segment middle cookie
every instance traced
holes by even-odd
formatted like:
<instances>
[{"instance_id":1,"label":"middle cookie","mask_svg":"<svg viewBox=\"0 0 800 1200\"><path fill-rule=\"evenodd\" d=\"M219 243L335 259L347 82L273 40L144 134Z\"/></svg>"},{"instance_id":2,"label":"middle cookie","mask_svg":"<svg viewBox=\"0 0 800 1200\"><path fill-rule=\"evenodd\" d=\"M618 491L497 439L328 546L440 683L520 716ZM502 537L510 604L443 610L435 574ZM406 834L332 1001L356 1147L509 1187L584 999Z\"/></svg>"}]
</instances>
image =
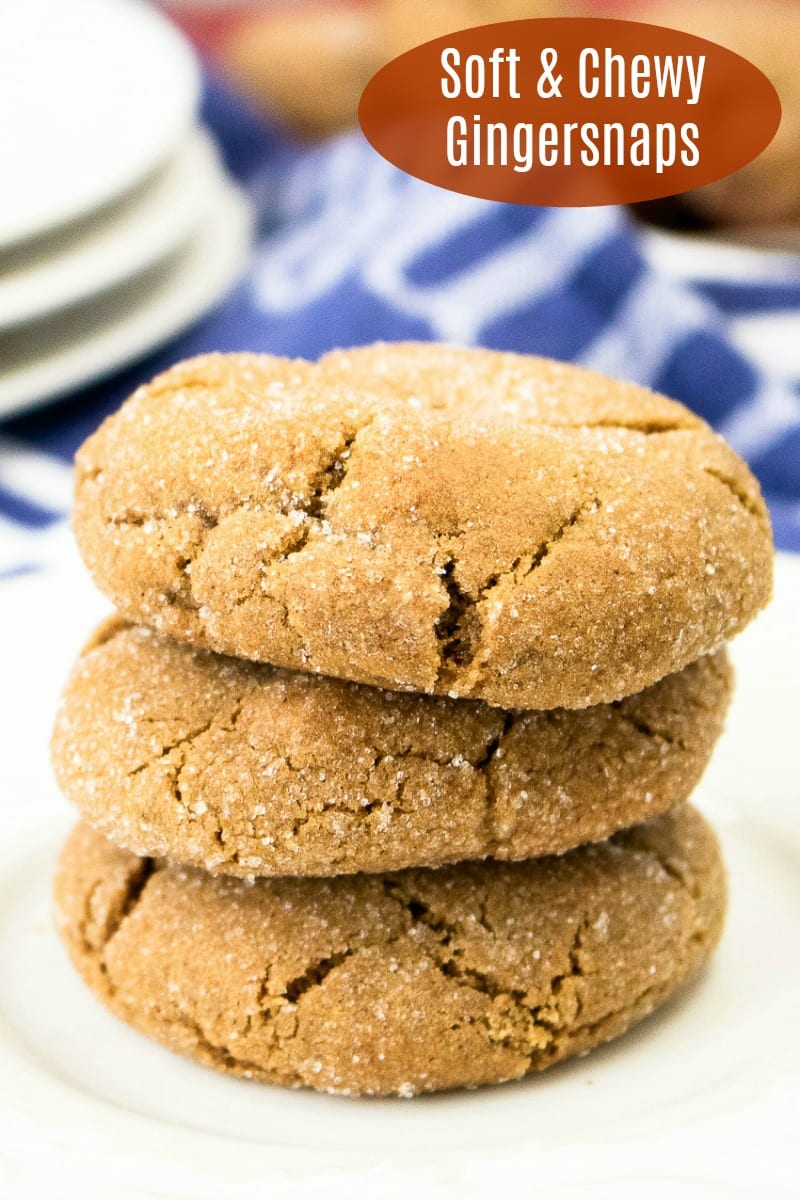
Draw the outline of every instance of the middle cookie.
<instances>
[{"instance_id":1,"label":"middle cookie","mask_svg":"<svg viewBox=\"0 0 800 1200\"><path fill-rule=\"evenodd\" d=\"M163 856L210 871L243 877L378 872L486 858L521 859L562 852L649 819L686 800L701 777L721 730L731 690L731 673L724 651L704 658L637 695L612 704L577 710L507 712L480 702L384 691L339 680L302 674L195 650L117 618L102 625L79 659L65 690L53 737L53 759L59 785L91 825L119 845L143 856Z\"/></svg>"}]
</instances>

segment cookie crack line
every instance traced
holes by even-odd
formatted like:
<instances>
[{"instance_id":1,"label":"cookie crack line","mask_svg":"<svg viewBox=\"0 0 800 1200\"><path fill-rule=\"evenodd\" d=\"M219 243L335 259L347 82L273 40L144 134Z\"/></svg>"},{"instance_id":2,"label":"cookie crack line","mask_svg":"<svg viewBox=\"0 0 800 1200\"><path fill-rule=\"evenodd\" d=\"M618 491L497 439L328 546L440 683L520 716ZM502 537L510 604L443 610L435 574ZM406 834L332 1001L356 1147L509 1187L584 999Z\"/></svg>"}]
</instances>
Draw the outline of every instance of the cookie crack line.
<instances>
[{"instance_id":1,"label":"cookie crack line","mask_svg":"<svg viewBox=\"0 0 800 1200\"><path fill-rule=\"evenodd\" d=\"M628 422L622 422L618 420L601 420L571 424L549 426L550 429L566 428L576 430L586 429L590 430L599 429L622 433L634 433L646 436L667 436L671 434L692 431L698 428L699 422L694 421L682 423L665 421L663 424L656 421L649 422L632 419Z\"/></svg>"},{"instance_id":2,"label":"cookie crack line","mask_svg":"<svg viewBox=\"0 0 800 1200\"><path fill-rule=\"evenodd\" d=\"M487 850L487 856L495 854L512 840L515 831L516 819L513 827L509 824L508 819L504 822L502 834L498 828L497 809L498 800L494 767L496 761L503 756L505 741L520 719L519 714L507 710L500 732L487 744L483 756L475 762L474 767L483 777L486 790L485 801L489 834Z\"/></svg>"},{"instance_id":3,"label":"cookie crack line","mask_svg":"<svg viewBox=\"0 0 800 1200\"><path fill-rule=\"evenodd\" d=\"M518 1030L497 1038L486 1024L488 1038L526 1055L529 1070L533 1070L536 1059L543 1054L557 1053L561 1037L573 1038L579 1034L593 1032L618 1018L629 1006L605 1014L597 1020L580 1025L574 1023L582 1012L582 998L576 986L570 998L575 1005L574 1015L566 1019L559 1001L567 981L583 979L589 974L581 960L583 937L589 926L589 917L586 913L577 923L567 955L569 970L552 976L545 1002L530 1006L523 991L505 988L493 977L459 961L463 949L457 945L458 929L443 917L432 912L424 902L405 891L399 881L386 879L383 890L407 910L413 923L423 925L439 936L441 947L449 952L445 959L428 950L427 957L444 976L495 1001L506 1002L513 1012L525 1019L527 1034L546 1035L546 1041L525 1049L524 1038ZM639 851L656 861L665 873L675 880L695 903L698 898L695 890L675 862L654 847L644 845ZM649 995L658 993L663 985L650 985L634 1000L634 1007L645 1003ZM492 932L482 912L481 925L488 932ZM617 837L624 840L624 832Z\"/></svg>"},{"instance_id":4,"label":"cookie crack line","mask_svg":"<svg viewBox=\"0 0 800 1200\"><path fill-rule=\"evenodd\" d=\"M675 860L653 848L648 847L648 851L655 859L666 874L679 884L679 885L695 903L699 899L697 884L683 871Z\"/></svg>"},{"instance_id":5,"label":"cookie crack line","mask_svg":"<svg viewBox=\"0 0 800 1200\"><path fill-rule=\"evenodd\" d=\"M284 560L300 553L305 547L314 530L321 527L324 522L330 497L344 481L347 473L347 463L357 436L358 431L344 435L341 443L314 477L310 496L298 505L280 513L285 516L292 516L296 514L301 518L296 536L282 550L277 561Z\"/></svg>"},{"instance_id":6,"label":"cookie crack line","mask_svg":"<svg viewBox=\"0 0 800 1200\"><path fill-rule=\"evenodd\" d=\"M703 473L714 479L728 490L739 503L744 510L757 521L762 528L769 528L769 522L764 511L743 488L739 486L733 478L724 472L716 468L705 465L701 468Z\"/></svg>"},{"instance_id":7,"label":"cookie crack line","mask_svg":"<svg viewBox=\"0 0 800 1200\"><path fill-rule=\"evenodd\" d=\"M541 544L533 554L529 565L525 571L519 578L519 582L523 581L536 570L549 555L556 544L587 515L598 510L601 503L598 497L594 496L579 505L545 542ZM512 566L512 573L516 570Z\"/></svg>"},{"instance_id":8,"label":"cookie crack line","mask_svg":"<svg viewBox=\"0 0 800 1200\"><path fill-rule=\"evenodd\" d=\"M93 950L92 942L89 936L88 930L92 922L92 910L95 897L102 885L102 880L96 880L92 886L87 890L84 900L82 914L77 925L78 936L85 952L90 955Z\"/></svg>"},{"instance_id":9,"label":"cookie crack line","mask_svg":"<svg viewBox=\"0 0 800 1200\"><path fill-rule=\"evenodd\" d=\"M134 768L127 772L127 777L132 778L140 774L164 759L169 757L174 751L184 752L189 748L204 734L214 727L221 732L231 732L235 729L244 704L244 696L240 696L232 705L230 713L221 719L216 714L207 721L190 730L185 734L174 741L162 746L160 751ZM179 765L178 774L183 767L185 762Z\"/></svg>"},{"instance_id":10,"label":"cookie crack line","mask_svg":"<svg viewBox=\"0 0 800 1200\"><path fill-rule=\"evenodd\" d=\"M457 927L449 923L443 916L434 914L427 905L411 892L407 891L403 886L401 879L389 876L382 879L382 886L385 895L400 905L410 918L412 925L417 924L425 925L435 932L443 932L451 939L455 939L458 934ZM489 935L493 932L488 925L483 927Z\"/></svg>"},{"instance_id":11,"label":"cookie crack line","mask_svg":"<svg viewBox=\"0 0 800 1200\"><path fill-rule=\"evenodd\" d=\"M632 729L651 741L660 741L671 747L677 744L680 749L685 749L685 745L681 739L677 739L668 731L656 728L648 722L640 718L636 718L625 712L621 711L621 706L625 704L625 700L612 702L612 706L617 710L618 718Z\"/></svg>"},{"instance_id":12,"label":"cookie crack line","mask_svg":"<svg viewBox=\"0 0 800 1200\"><path fill-rule=\"evenodd\" d=\"M358 438L376 420L375 415L356 428L343 432L341 440L334 451L316 472L312 479L310 495L306 498L294 497L292 504L279 506L277 510L280 516L300 518L296 534L273 559L263 562L263 568L284 561L302 552L315 530L324 529L329 499L343 484L347 475L352 454ZM231 607L236 609L249 602L258 590L281 609L283 628L295 630L289 605L267 588L263 579L259 588L255 586L244 594L232 600ZM206 547L202 538L192 557L185 561L189 568ZM192 595L190 605L201 620L203 608ZM307 659L309 653L307 646L303 645L300 655ZM247 505L241 500L234 511L239 511ZM215 525L225 518L219 517Z\"/></svg>"},{"instance_id":13,"label":"cookie crack line","mask_svg":"<svg viewBox=\"0 0 800 1200\"><path fill-rule=\"evenodd\" d=\"M172 1026L186 1031L194 1038L195 1044L211 1061L214 1065L236 1071L240 1071L246 1076L263 1077L264 1071L263 1066L235 1054L228 1044L212 1042L197 1019L192 1017L182 1009L175 1020L164 1020L167 1027Z\"/></svg>"},{"instance_id":14,"label":"cookie crack line","mask_svg":"<svg viewBox=\"0 0 800 1200\"><path fill-rule=\"evenodd\" d=\"M506 711L500 731L488 742L482 755L472 764L473 768L484 775L488 783L492 766L497 758L502 757L504 741L521 718L519 714L513 711Z\"/></svg>"},{"instance_id":15,"label":"cookie crack line","mask_svg":"<svg viewBox=\"0 0 800 1200\"><path fill-rule=\"evenodd\" d=\"M568 970L553 975L548 986L546 1000L533 1005L528 1002L526 990L507 988L490 974L462 962L463 947L458 944L459 933L457 927L432 910L418 898L408 894L397 880L384 880L384 893L406 908L413 925L422 925L437 935L443 955L426 949L426 956L443 976L484 996L491 1001L506 1004L512 1013L522 1018L528 1033L545 1034L550 1042L564 1025L566 1019L558 1002L568 979L583 979L586 974L580 960L583 933L588 926L587 915L578 921L567 955ZM520 1032L493 1038L491 1029L487 1026L489 1040L509 1045L520 1042ZM576 990L572 997L575 1007L573 1020L580 1015L583 1001ZM492 936L493 931L485 922L485 912L481 911L481 927ZM532 1053L539 1053L543 1048L540 1043Z\"/></svg>"},{"instance_id":16,"label":"cookie crack line","mask_svg":"<svg viewBox=\"0 0 800 1200\"><path fill-rule=\"evenodd\" d=\"M508 710L498 733L486 742L484 749L473 759L448 757L420 751L410 746L391 752L372 747L372 760L362 783L365 789L375 777L375 773L383 764L406 763L411 762L446 768L453 767L467 768L485 781L487 807L491 810L495 803L494 781L492 768L497 758L503 755L503 741L520 719L520 714ZM141 773L177 750L182 756L171 777L172 796L180 805L185 803L181 780L189 765L188 754L196 738L213 727L229 734L235 729L244 704L241 697L226 720L218 722L216 717L190 736L172 743L157 756L129 772L129 778ZM388 811L393 815L414 812L401 804L407 780L398 778L396 794L391 798L368 800L365 795L360 804L359 814L368 815L378 811ZM293 820L291 837L296 838L301 829L323 813L340 809L345 813L353 810L346 805L340 806L335 797L320 805L307 805ZM279 752L272 761L278 762L295 776L302 777L308 770L315 774L318 768L314 763L296 766L288 754ZM229 839L223 825L218 823L213 832L214 841L224 850ZM507 835L501 838L493 837L489 854L506 843ZM226 854L226 861L239 863L241 851ZM218 816L215 804L207 804L206 812ZM196 800L205 800L202 789L197 792Z\"/></svg>"},{"instance_id":17,"label":"cookie crack line","mask_svg":"<svg viewBox=\"0 0 800 1200\"><path fill-rule=\"evenodd\" d=\"M281 511L285 517L295 512L301 514L303 519L297 536L290 545L283 550L277 561L284 560L302 552L314 530L323 527L331 497L342 485L346 478L358 438L376 419L374 414L370 419L355 428L343 431L340 443L315 474L313 478L310 496L297 506ZM287 626L294 628L291 621L291 612L288 606L284 605Z\"/></svg>"},{"instance_id":18,"label":"cookie crack line","mask_svg":"<svg viewBox=\"0 0 800 1200\"><path fill-rule=\"evenodd\" d=\"M317 474L311 499L307 504L305 510L308 516L320 520L324 518L331 495L345 482L353 449L360 434L372 424L371 420L351 431L344 433L341 443L329 460Z\"/></svg>"},{"instance_id":19,"label":"cookie crack line","mask_svg":"<svg viewBox=\"0 0 800 1200\"><path fill-rule=\"evenodd\" d=\"M645 836L647 827L643 825L641 829L642 837L640 841L636 836L640 829L628 830L622 830L613 835L609 840L615 843L624 843L629 840L633 847L640 853L648 856L657 863L659 867L681 887L695 904L699 900L698 884L681 869L676 859L666 854L657 846L650 844Z\"/></svg>"},{"instance_id":20,"label":"cookie crack line","mask_svg":"<svg viewBox=\"0 0 800 1200\"><path fill-rule=\"evenodd\" d=\"M302 974L287 982L283 989L282 995L287 1000L289 1004L296 1005L304 995L314 988L320 986L331 973L344 962L353 955L354 951L351 947L343 951L321 958L310 965Z\"/></svg>"},{"instance_id":21,"label":"cookie crack line","mask_svg":"<svg viewBox=\"0 0 800 1200\"><path fill-rule=\"evenodd\" d=\"M357 427L344 430L340 442L311 478L308 497L292 497L292 503L279 505L277 509L280 516L289 517L295 514L301 518L296 536L281 551L274 561L282 561L303 550L315 528L320 528L324 523L330 498L345 480L353 450L359 437L378 417L374 414ZM151 522L157 525L174 521L177 517L189 513L199 519L201 527L191 553L182 555L176 562L176 567L183 577L190 579L195 560L204 553L207 535L219 526L227 516L246 508L251 497L240 497L230 513L213 512L195 499L178 504L168 511L144 513L132 508L120 514L106 515L105 522L112 527L140 528ZM171 604L181 603L201 618L202 607L191 593L191 583L186 594L176 591L167 597ZM252 592L234 600L232 607L239 607L251 598ZM286 627L291 625L288 606L283 604ZM266 592L269 597L279 603L271 593Z\"/></svg>"},{"instance_id":22,"label":"cookie crack line","mask_svg":"<svg viewBox=\"0 0 800 1200\"><path fill-rule=\"evenodd\" d=\"M126 880L125 889L118 905L105 925L99 943L91 940L88 934L89 927L92 922L91 906L101 884L99 880L88 892L85 904L83 921L79 931L85 951L96 958L99 970L105 979L109 993L112 997L116 990L109 972L106 957L109 946L135 911L142 899L149 883L157 871L156 861L150 857L138 860L137 865Z\"/></svg>"},{"instance_id":23,"label":"cookie crack line","mask_svg":"<svg viewBox=\"0 0 800 1200\"><path fill-rule=\"evenodd\" d=\"M455 671L470 670L482 649L484 624L481 615L480 607L491 595L495 589L512 577L519 586L538 569L557 544L586 517L600 508L601 502L597 496L593 496L576 507L569 515L533 552L519 555L505 571L491 574L474 597L462 588L455 577L458 561L451 555L437 574L447 594L448 605L436 619L434 632L439 648L440 663L436 684L438 690ZM527 566L520 573L520 568L526 560Z\"/></svg>"},{"instance_id":24,"label":"cookie crack line","mask_svg":"<svg viewBox=\"0 0 800 1200\"><path fill-rule=\"evenodd\" d=\"M134 768L127 772L128 778L132 778L148 769L177 750L181 750L188 746L204 733L208 731L214 723L214 717L203 724L185 734L173 742L163 745L159 752Z\"/></svg>"},{"instance_id":25,"label":"cookie crack line","mask_svg":"<svg viewBox=\"0 0 800 1200\"><path fill-rule=\"evenodd\" d=\"M417 811L402 804L408 780L404 776L397 781L396 792L392 798L370 800L363 796L357 813L364 818L373 814L408 815ZM337 811L354 813L348 805L341 806L335 798L320 804L306 806L294 817L288 839L295 841L303 828L324 814ZM453 766L454 760L408 751L403 753L395 754L377 752L364 785L368 784L378 766L384 763L411 761L440 766ZM486 754L476 762L464 761L464 765L483 777L486 788L486 804L490 810L494 804L493 781L486 769L493 762L503 735L497 735L488 745ZM213 832L215 843L225 852L225 862L238 865L242 860L242 851L226 852L229 838L221 824L217 824ZM329 851L329 865L334 866L346 861L346 852L343 846L338 852ZM186 766L185 762L178 767L173 787L175 798L181 803L180 777ZM488 855L503 847L511 834L492 840ZM281 762L296 775L302 775L306 768L295 768L286 757ZM507 714L506 729L517 719L513 714ZM210 805L207 811L216 812ZM458 861L447 858L447 862ZM249 878L257 877L254 872Z\"/></svg>"},{"instance_id":26,"label":"cookie crack line","mask_svg":"<svg viewBox=\"0 0 800 1200\"><path fill-rule=\"evenodd\" d=\"M461 973L465 979L471 979L476 988L493 997L502 993L502 986L489 975L455 962L456 957L464 951L458 944L459 934L458 928L450 922L441 914L434 913L421 899L405 891L400 881L393 879L383 879L384 894L399 904L409 916L412 926L423 926L439 936L441 946L450 952L450 957L444 960L433 959L443 974L452 974L457 971ZM493 932L489 926L483 923L483 912L479 922L486 933L493 937Z\"/></svg>"},{"instance_id":27,"label":"cookie crack line","mask_svg":"<svg viewBox=\"0 0 800 1200\"><path fill-rule=\"evenodd\" d=\"M544 1046L533 1046L526 1054L528 1061L523 1076L538 1069L537 1065L538 1059L558 1057L563 1043L570 1042L582 1035L587 1035L591 1038L605 1027L612 1026L619 1017L641 1008L642 1004L648 1004L650 996L657 997L665 992L668 994L672 990L667 984L650 985L625 1005L607 1012L601 1017L593 1021L575 1025L560 1029L546 1025L541 1027L551 1034ZM658 1002L656 998L648 1011L657 1006Z\"/></svg>"}]
</instances>

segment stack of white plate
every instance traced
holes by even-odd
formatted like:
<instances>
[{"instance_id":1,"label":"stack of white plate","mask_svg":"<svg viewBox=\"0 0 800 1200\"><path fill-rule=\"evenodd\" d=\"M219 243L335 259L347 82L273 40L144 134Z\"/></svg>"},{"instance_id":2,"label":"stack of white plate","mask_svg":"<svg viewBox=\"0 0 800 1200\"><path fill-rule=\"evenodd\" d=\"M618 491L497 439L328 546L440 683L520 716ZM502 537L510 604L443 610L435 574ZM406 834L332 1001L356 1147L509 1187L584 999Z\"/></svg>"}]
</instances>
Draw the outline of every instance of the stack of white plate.
<instances>
[{"instance_id":1,"label":"stack of white plate","mask_svg":"<svg viewBox=\"0 0 800 1200\"><path fill-rule=\"evenodd\" d=\"M180 34L152 6L133 0L0 0L0 417L66 394L130 363L170 339L213 307L236 281L246 262L251 232L250 210L244 195L226 174L210 136L197 125L199 74L193 54Z\"/></svg>"}]
</instances>

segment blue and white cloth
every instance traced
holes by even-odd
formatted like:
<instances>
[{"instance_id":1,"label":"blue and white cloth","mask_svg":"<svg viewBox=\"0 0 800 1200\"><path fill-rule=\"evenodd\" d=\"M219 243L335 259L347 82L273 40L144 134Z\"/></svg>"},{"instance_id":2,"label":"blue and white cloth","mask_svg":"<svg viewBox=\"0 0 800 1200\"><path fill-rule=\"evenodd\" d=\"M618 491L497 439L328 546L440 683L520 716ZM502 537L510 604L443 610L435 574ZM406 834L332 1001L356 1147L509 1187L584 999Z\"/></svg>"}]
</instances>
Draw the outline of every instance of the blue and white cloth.
<instances>
[{"instance_id":1,"label":"blue and white cloth","mask_svg":"<svg viewBox=\"0 0 800 1200\"><path fill-rule=\"evenodd\" d=\"M705 417L746 457L760 479L771 508L778 545L800 552L800 353L772 368L769 341L753 336L763 327L784 332L794 348L800 345L800 256L753 255L744 274L722 270L700 247L688 266L654 260L630 214L618 208L563 210L511 206L459 196L412 179L385 163L356 133L313 148L298 148L257 120L218 83L207 88L204 116L234 173L248 188L259 214L259 232L245 279L213 314L168 347L114 379L33 414L0 424L0 576L40 566L69 505L69 462L80 442L135 386L175 360L209 350L260 350L312 358L331 348L376 340L431 339L536 353L575 361L652 387L678 399Z\"/></svg>"}]
</instances>

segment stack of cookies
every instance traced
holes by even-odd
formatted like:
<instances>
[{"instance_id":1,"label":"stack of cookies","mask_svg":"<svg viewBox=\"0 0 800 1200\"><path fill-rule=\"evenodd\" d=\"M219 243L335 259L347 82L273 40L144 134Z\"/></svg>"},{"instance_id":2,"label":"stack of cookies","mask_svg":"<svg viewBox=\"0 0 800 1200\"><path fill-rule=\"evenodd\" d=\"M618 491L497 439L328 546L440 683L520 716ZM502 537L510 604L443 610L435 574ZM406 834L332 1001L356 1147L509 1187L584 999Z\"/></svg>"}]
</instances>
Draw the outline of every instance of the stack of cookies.
<instances>
[{"instance_id":1,"label":"stack of cookies","mask_svg":"<svg viewBox=\"0 0 800 1200\"><path fill-rule=\"evenodd\" d=\"M181 364L138 391L79 452L74 527L87 567L118 610L79 656L57 719L52 750L60 786L84 817L63 850L56 887L61 932L82 977L118 1016L172 1048L234 1075L349 1094L399 1095L515 1079L615 1037L656 1008L697 972L719 938L725 907L724 873L713 831L687 803L720 732L732 684L724 646L769 599L772 556L769 520L755 481L739 458L697 417L670 400L574 367L510 354L395 344L334 353L315 364L254 355L211 356Z\"/></svg>"}]
</instances>

